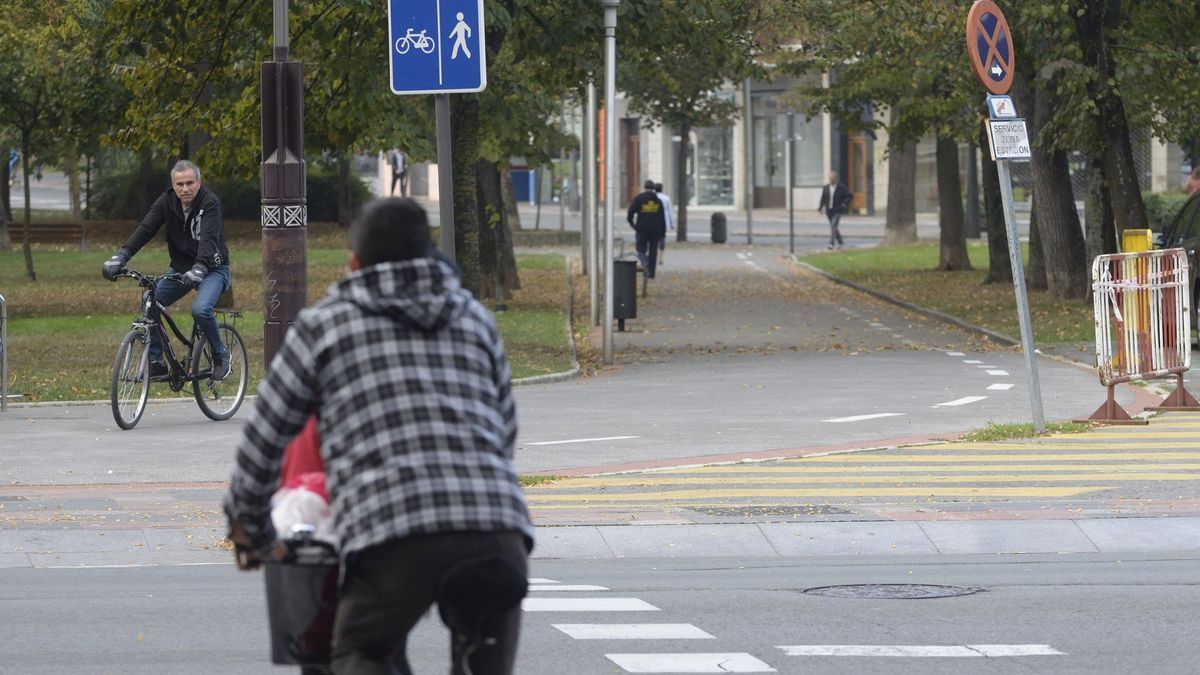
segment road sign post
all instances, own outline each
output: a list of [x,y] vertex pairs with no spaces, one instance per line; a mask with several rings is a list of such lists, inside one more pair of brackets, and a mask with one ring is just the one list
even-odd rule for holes
[[1023,120],[1016,118],[1015,106],[1006,94],[1010,88],[1015,70],[1015,52],[1010,29],[1002,12],[993,0],[976,0],[968,14],[966,25],[966,42],[972,68],[977,78],[992,95],[988,97],[989,118],[988,123],[990,152],[997,165],[1018,314],[1022,346],[1027,373],[1030,401],[1035,432],[1045,432],[1044,415],[1035,355],[1036,350],[1023,270],[1020,242],[1016,224],[1009,161],[1019,159],[1028,160],[1030,155],[1029,141]]
[[451,260],[455,260],[452,162],[449,94],[479,92],[486,88],[486,60],[483,0],[390,0],[388,7],[389,42],[389,81],[393,93],[400,95],[434,94],[437,130],[440,248]]

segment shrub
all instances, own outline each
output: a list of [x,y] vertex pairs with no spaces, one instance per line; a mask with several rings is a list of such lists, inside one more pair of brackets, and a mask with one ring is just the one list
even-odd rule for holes
[[1187,200],[1188,195],[1180,193],[1143,193],[1143,199],[1146,209],[1149,228],[1157,232],[1162,232],[1168,226]]

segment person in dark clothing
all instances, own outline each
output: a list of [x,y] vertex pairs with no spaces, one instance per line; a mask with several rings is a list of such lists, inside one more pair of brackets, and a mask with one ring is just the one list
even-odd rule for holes
[[631,202],[627,214],[627,222],[636,232],[636,250],[638,258],[642,263],[648,278],[653,279],[655,275],[659,242],[665,237],[666,225],[665,208],[655,189],[655,181],[647,180],[644,184],[645,192],[641,193]]
[[[225,243],[220,202],[217,196],[202,183],[200,168],[188,160],[179,160],[170,171],[172,187],[157,199],[132,235],[102,266],[103,278],[114,281],[130,259],[164,227],[170,262],[170,273],[182,274],[182,279],[162,279],[156,287],[156,299],[162,306],[169,306],[195,288],[197,296],[191,307],[192,316],[214,353],[213,379],[224,379],[230,372],[229,352],[222,342],[213,307],[221,295],[231,287],[228,249]],[[163,359],[163,350],[158,333],[152,331],[149,352],[151,378],[166,375],[168,371]],[[149,312],[157,318],[158,310],[155,306]]]
[[[398,150],[392,150],[389,157],[393,176],[390,191],[393,196],[407,196],[408,159],[405,152]],[[399,191],[396,190],[398,185]]]
[[830,223],[831,233],[828,249],[841,248],[843,244],[843,239],[839,229],[840,217],[846,212],[853,197],[845,184],[839,182],[837,173],[832,171],[829,175],[829,182],[824,187],[817,212],[824,210]]
[[[464,561],[492,555],[524,578],[534,533],[513,461],[517,424],[508,363],[494,316],[461,287],[453,267],[436,258],[424,209],[408,198],[386,198],[369,203],[350,227],[350,275],[331,287],[324,299],[299,314],[268,371],[238,447],[236,463],[225,503],[233,540],[252,554],[244,568],[271,554],[276,537],[269,517],[270,499],[278,484],[284,448],[315,412],[343,573],[334,628],[332,670],[342,674],[393,673],[392,660],[405,664],[406,635],[433,603],[438,586]],[[522,612],[518,604],[498,616],[496,643],[483,645],[470,659],[471,671],[479,675],[512,673]]]

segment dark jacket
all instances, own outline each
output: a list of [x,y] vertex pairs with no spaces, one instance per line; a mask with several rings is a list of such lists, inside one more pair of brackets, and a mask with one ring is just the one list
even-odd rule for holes
[[818,208],[819,211],[825,209],[829,215],[846,212],[853,198],[852,194],[844,183],[839,182],[833,192],[832,199],[830,195],[830,187],[827,183],[823,189]]
[[649,190],[640,194],[631,202],[627,215],[627,221],[637,232],[660,239],[665,237],[666,229],[665,210],[661,201],[653,190]]
[[186,224],[180,199],[169,189],[156,200],[140,224],[124,245],[132,255],[137,252],[156,235],[160,228],[166,226],[165,233],[172,270],[179,272],[190,270],[197,261],[210,270],[218,266],[229,264],[229,256],[224,237],[220,201],[215,194],[202,184],[195,197]]

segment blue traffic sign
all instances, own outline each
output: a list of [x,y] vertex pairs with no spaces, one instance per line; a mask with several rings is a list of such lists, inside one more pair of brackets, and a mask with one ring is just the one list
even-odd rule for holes
[[486,87],[486,65],[483,0],[389,0],[388,13],[389,27],[390,85],[395,94],[432,94],[478,92]]

